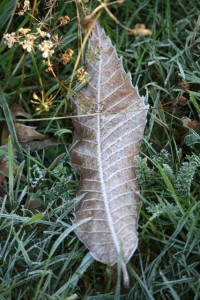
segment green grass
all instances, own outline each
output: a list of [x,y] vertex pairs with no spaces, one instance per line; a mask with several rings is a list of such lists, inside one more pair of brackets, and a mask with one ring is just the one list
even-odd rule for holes
[[[134,37],[117,24],[103,10],[100,18],[100,22],[123,58],[125,69],[132,74],[133,84],[138,84],[140,95],[145,95],[150,107],[137,172],[141,187],[140,196],[143,203],[139,224],[139,246],[128,265],[128,269],[131,279],[130,290],[123,289],[116,269],[100,264],[93,259],[74,233],[74,207],[79,200],[76,196],[79,180],[70,164],[70,153],[73,129],[70,117],[70,96],[82,86],[75,77],[71,79],[79,48],[77,12],[80,19],[84,17],[81,6],[77,8],[74,1],[57,1],[58,7],[44,8],[44,1],[33,1],[36,5],[35,17],[40,20],[47,14],[52,17],[47,23],[47,28],[51,30],[57,26],[59,17],[69,15],[71,19],[70,23],[53,31],[62,38],[62,47],[55,50],[53,57],[53,67],[56,77],[46,71],[39,51],[26,55],[19,44],[9,49],[2,41],[0,45],[0,72],[2,89],[0,91],[0,129],[1,135],[0,164],[2,168],[2,159],[7,159],[8,171],[0,187],[0,299],[27,300],[27,299],[48,300],[68,299],[71,295],[77,294],[77,299],[97,300],[104,299],[133,299],[140,300],[153,299],[198,300],[200,296],[200,197],[199,172],[200,160],[199,156],[200,132],[200,69],[199,65],[200,41],[199,1],[172,1],[128,0],[121,4],[114,4],[109,7],[114,16],[123,24],[132,29],[137,23],[144,23],[152,32],[152,36]],[[13,116],[13,106],[16,102],[20,104],[33,120],[31,122],[19,121],[29,126],[37,126],[37,131],[44,134],[57,137],[58,145],[40,149],[38,143],[35,151],[31,145],[22,148],[17,138]],[[26,13],[22,16],[12,15],[15,1],[5,0],[0,5],[0,26],[1,36],[6,32],[15,32],[17,29],[38,26]],[[43,88],[47,96],[56,95],[49,110],[37,113],[30,101],[34,92],[39,96]],[[60,62],[59,52],[70,47],[75,52],[70,64],[64,65]],[[85,6],[92,12],[97,5],[97,1],[89,1]],[[4,138],[5,126],[9,127],[10,137]],[[182,120],[185,116],[190,120],[184,127]],[[180,96],[186,97],[184,103],[179,102]],[[186,82],[189,86],[185,89],[182,82]],[[196,121],[195,126],[191,127],[191,121]],[[25,119],[23,114],[15,118]],[[1,168],[0,176],[6,171]]]

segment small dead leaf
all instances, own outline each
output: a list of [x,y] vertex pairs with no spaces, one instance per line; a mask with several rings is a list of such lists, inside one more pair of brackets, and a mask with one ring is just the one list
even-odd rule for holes
[[[4,181],[5,178],[8,178],[9,170],[9,163],[7,158],[6,155],[4,156],[3,157],[0,162],[0,185],[2,185]],[[16,176],[18,168],[18,166],[14,161],[13,169],[14,167],[14,176]]]
[[38,133],[35,129],[37,128],[35,127],[27,126],[19,123],[15,123],[15,128],[18,139],[20,143],[23,143],[34,140],[41,140],[46,138],[48,136]]
[[87,32],[95,26],[95,20],[90,17],[91,16],[87,16],[82,20],[81,21],[81,25],[84,31]]
[[27,113],[25,111],[21,104],[17,103],[15,103],[11,105],[10,109],[11,111],[13,116],[15,117],[19,117],[30,118],[30,115]]
[[133,29],[129,29],[129,31],[128,31],[130,35],[139,36],[137,35],[150,36],[152,35],[152,31],[146,28],[145,24],[136,24],[134,28]]
[[31,151],[38,151],[44,148],[48,147],[52,146],[51,147],[55,146],[59,144],[56,138],[52,137],[53,138],[46,137],[45,139],[41,140],[35,140],[29,141],[25,143],[21,143],[22,147],[26,147],[29,146]]
[[[30,147],[30,150],[33,151],[40,150],[46,147],[54,146],[59,144],[56,138],[54,137],[49,137],[46,135],[41,134],[36,131],[36,127],[28,126],[19,123],[15,123],[15,128],[18,140],[22,146],[23,147]],[[2,134],[2,140],[1,142],[4,146],[7,142],[9,134],[9,131],[6,125],[3,129]]]
[[43,210],[45,209],[43,204],[41,200],[42,199],[33,198],[34,196],[34,194],[31,194],[29,198],[26,200],[25,205],[26,208],[33,213],[36,214],[39,212],[45,211]]
[[[38,133],[39,132],[35,131],[36,127],[27,126],[19,123],[14,123],[15,128],[17,137],[19,142],[24,144],[25,143],[34,140],[41,140],[46,138],[48,136]],[[3,129],[2,134],[2,142],[1,140],[2,145],[8,144],[7,143],[7,142],[9,134],[10,134],[7,126],[6,125]]]
[[[46,147],[58,145],[59,144],[56,138],[52,137],[49,138],[47,135],[44,135],[35,131],[36,127],[28,126],[19,123],[15,123],[15,128],[18,140],[22,146],[23,147],[30,147],[30,150],[33,151],[40,150]],[[7,143],[9,132],[9,131],[6,125],[3,129],[2,134],[2,142],[1,140],[2,145],[8,144]]]

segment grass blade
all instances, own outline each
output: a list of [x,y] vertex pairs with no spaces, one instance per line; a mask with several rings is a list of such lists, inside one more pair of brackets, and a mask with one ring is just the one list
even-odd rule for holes
[[5,95],[1,86],[0,84],[0,103],[2,106],[4,114],[8,128],[10,132],[11,137],[15,147],[18,153],[18,156],[20,160],[23,160],[23,153],[22,148],[18,140],[15,128],[13,121],[12,115],[7,102]]

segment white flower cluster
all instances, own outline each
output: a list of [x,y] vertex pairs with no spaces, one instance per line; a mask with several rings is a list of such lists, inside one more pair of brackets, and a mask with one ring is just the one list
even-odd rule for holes
[[43,52],[42,56],[45,58],[47,58],[51,56],[54,52],[54,50],[52,50],[53,44],[53,42],[49,40],[45,40],[40,44],[39,45],[39,49]]
[[4,34],[4,44],[5,44],[9,47],[7,48],[12,48],[17,41],[16,33],[14,32],[10,33],[12,34],[6,33],[8,34]]
[[[37,33],[29,33],[32,31],[28,28],[20,28],[17,33],[13,32],[4,34],[4,44],[5,44],[10,48],[11,48],[16,44],[20,44],[25,51],[29,53],[34,51],[37,46],[42,53],[42,56],[47,59],[51,57],[54,52],[53,48],[54,44],[51,39],[50,40],[51,36],[48,32],[43,31],[39,28],[36,29]],[[41,43],[35,42],[40,38],[44,39]]]
[[32,34],[27,34],[23,41],[20,41],[19,44],[23,46],[21,47],[28,52],[30,53],[30,52],[34,50],[34,42],[36,38],[37,37]]

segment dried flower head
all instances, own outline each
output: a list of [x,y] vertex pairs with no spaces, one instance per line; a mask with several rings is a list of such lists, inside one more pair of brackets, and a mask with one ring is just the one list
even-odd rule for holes
[[70,22],[70,17],[66,15],[67,16],[63,16],[58,19],[60,23],[60,26],[64,26],[64,25],[68,24],[69,20]]
[[24,9],[25,10],[29,10],[30,8],[30,1],[28,0],[24,0],[23,10]]
[[36,28],[37,32],[38,33],[40,37],[44,38],[48,37],[46,38],[49,38],[52,36],[50,34],[46,32],[41,30],[40,28]]
[[152,35],[152,31],[146,28],[145,24],[136,24],[134,28],[133,29],[129,29],[129,34],[136,36],[141,35],[145,36],[149,36]]
[[19,2],[18,3],[17,5],[20,10],[18,13],[18,15],[24,15],[24,13],[28,11],[29,9],[30,11],[30,1],[28,0],[24,0],[23,8]]
[[24,36],[30,32],[32,30],[29,28],[20,28],[18,31],[18,33],[23,36]]
[[196,120],[192,119],[191,119],[187,117],[182,117],[181,120],[184,127],[189,127],[193,129],[194,130],[200,129],[199,128],[200,123]]
[[180,96],[177,98],[176,99],[174,103],[174,107],[177,109],[179,109],[186,105],[188,100],[184,96]]
[[60,38],[58,34],[54,34],[56,35],[53,35],[53,39],[54,45],[55,47],[59,47],[62,46],[62,35]]
[[54,52],[54,50],[52,50],[53,46],[53,42],[49,40],[45,40],[39,45],[39,49],[43,52],[42,56],[45,58],[49,58]]
[[71,61],[74,51],[71,49],[67,49],[66,53],[60,53],[60,55],[59,55],[61,58],[62,63],[65,64],[69,63]]
[[35,46],[34,42],[36,38],[37,37],[32,34],[27,34],[24,40],[21,42],[19,43],[21,44],[23,49],[30,53],[30,52],[34,50],[34,46]]
[[96,21],[89,16],[87,16],[82,20],[81,21],[81,25],[84,31],[87,32],[94,27],[96,22],[94,22]]
[[53,71],[53,64],[50,60],[49,62],[48,60],[47,67],[45,70],[47,73],[52,73]]
[[55,78],[56,78],[56,75],[53,69],[53,65],[54,66],[52,62],[48,59],[47,64],[47,68],[44,70],[48,73],[52,73]]

